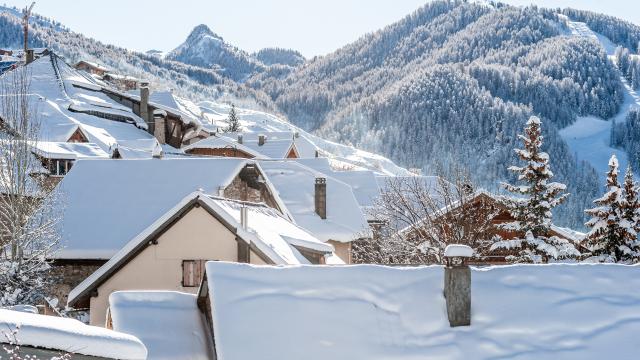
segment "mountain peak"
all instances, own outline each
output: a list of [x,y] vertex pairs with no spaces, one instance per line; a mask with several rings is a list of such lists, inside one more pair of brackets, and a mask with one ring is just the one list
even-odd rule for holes
[[223,41],[222,37],[216,34],[205,24],[201,24],[194,27],[187,39],[187,41],[192,40],[196,40],[201,38],[205,36],[212,37],[220,41]]

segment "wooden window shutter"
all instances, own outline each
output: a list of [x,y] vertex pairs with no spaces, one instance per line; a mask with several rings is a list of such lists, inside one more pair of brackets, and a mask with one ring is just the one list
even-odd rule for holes
[[203,279],[206,260],[183,260],[182,265],[182,287],[198,287]]

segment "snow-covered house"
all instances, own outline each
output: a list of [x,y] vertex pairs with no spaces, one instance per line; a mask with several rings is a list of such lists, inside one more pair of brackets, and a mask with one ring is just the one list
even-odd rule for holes
[[83,60],[81,60],[74,65],[74,69],[81,70],[94,75],[103,76],[111,70],[105,66],[94,62]]
[[222,133],[222,135],[243,146],[250,149],[255,153],[260,154],[265,158],[272,159],[286,159],[299,158],[300,154],[296,142],[299,136],[298,133],[286,132],[268,132],[264,133]]
[[214,351],[218,359],[277,359],[281,360],[350,359],[380,360],[385,359],[600,359],[605,358],[634,359],[638,354],[637,334],[640,330],[640,297],[636,291],[640,286],[640,267],[615,265],[559,265],[511,266],[471,269],[471,326],[451,328],[448,319],[443,291],[444,269],[439,266],[404,268],[365,265],[332,267],[259,267],[242,264],[211,262],[206,264],[206,281],[201,288],[198,304],[205,314],[214,339]]
[[[110,156],[116,151],[123,158],[150,158],[159,151],[160,144],[148,131],[148,125],[135,112],[113,100],[103,92],[104,87],[89,75],[71,67],[53,53],[49,53],[26,66],[30,74],[29,93],[31,97],[31,104],[37,114],[39,125],[38,142],[73,142],[94,143]],[[15,72],[9,72],[0,77],[0,85],[11,91],[12,87],[10,80]]]
[[49,358],[57,358],[65,353],[71,354],[73,359],[108,359],[141,360],[147,359],[147,350],[141,341],[135,336],[99,327],[89,326],[75,319],[50,316],[4,309],[0,309],[0,357],[14,359],[6,352],[15,350],[15,345],[19,344],[19,358]]
[[54,256],[54,271],[63,276],[64,282],[55,288],[56,295],[63,303],[70,290],[113,256],[128,242],[172,208],[186,196],[199,189],[210,195],[217,195],[238,200],[264,203],[283,213],[284,206],[274,193],[271,185],[265,179],[259,165],[244,159],[192,158],[162,158],[164,159],[128,160],[124,159],[78,160],[75,164],[73,170],[66,175],[57,187],[61,217],[58,225],[61,236],[60,249]]
[[[165,359],[169,360],[178,359],[203,360],[213,359],[213,339],[204,321],[203,315],[198,309],[195,294],[172,291],[119,291],[111,294],[109,298],[109,311],[107,315],[107,328],[133,335],[140,339],[148,350],[148,358],[158,360]],[[171,331],[171,336],[167,336],[167,330]]]
[[78,308],[89,308],[91,325],[105,325],[109,295],[115,291],[130,290],[170,290],[196,292],[202,280],[205,261],[213,260],[280,265],[342,263],[333,252],[333,247],[315,238],[304,230],[288,221],[282,214],[266,205],[239,201],[210,196],[198,191],[188,195],[127,243],[106,263],[82,282],[69,293],[68,305]]
[[360,207],[350,186],[332,177],[303,165],[294,160],[261,160],[259,164],[269,182],[274,186],[277,195],[284,204],[293,221],[309,231],[317,238],[333,245],[337,253],[347,264],[351,261],[351,242],[358,239],[368,238],[372,236],[367,220]]
[[[464,202],[456,201],[442,208],[438,213],[434,220],[426,222],[424,226],[431,224],[438,223],[438,219],[442,219],[442,223],[446,228],[449,214],[457,212],[465,211],[468,216],[484,217],[491,216],[491,226],[487,227],[485,234],[486,240],[497,239],[508,240],[518,238],[522,238],[526,235],[521,232],[503,229],[500,225],[512,222],[515,220],[502,200],[500,196],[484,190],[479,190],[475,192]],[[580,242],[584,234],[569,229],[560,227],[552,224],[547,236],[554,236],[568,241],[578,248],[581,248]],[[496,250],[484,258],[483,263],[501,264],[505,263],[505,256],[512,255],[509,251],[501,250]],[[405,237],[411,237],[420,236],[419,232],[415,228],[421,228],[420,225],[413,225],[400,230],[400,234]]]
[[250,159],[257,158],[264,158],[263,155],[244,145],[225,136],[212,136],[188,145],[181,149],[187,154],[202,156],[233,157]]

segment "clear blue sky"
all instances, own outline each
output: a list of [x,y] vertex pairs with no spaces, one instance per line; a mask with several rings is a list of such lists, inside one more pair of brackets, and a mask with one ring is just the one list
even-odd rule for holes
[[[37,0],[34,12],[53,18],[74,30],[104,42],[142,51],[152,49],[168,51],[180,44],[194,26],[204,23],[230,43],[248,51],[255,51],[264,47],[275,46],[296,49],[308,57],[328,53],[356,39],[367,32],[373,31],[400,19],[425,3],[425,0],[213,0],[206,1],[186,0],[110,0],[106,1],[82,0]],[[640,0],[502,0],[509,3],[520,5],[533,3],[548,7],[568,6],[610,14],[640,24]],[[7,5],[23,7],[32,0],[5,0]]]

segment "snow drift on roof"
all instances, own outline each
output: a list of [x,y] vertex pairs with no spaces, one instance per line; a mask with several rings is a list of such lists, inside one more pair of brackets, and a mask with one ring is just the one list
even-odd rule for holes
[[210,358],[210,339],[197,306],[196,295],[171,291],[116,291],[109,296],[109,307],[114,330],[134,335],[144,343],[148,351],[148,359],[180,359],[205,360]]
[[[395,268],[376,266],[320,267],[259,267],[240,264],[208,262],[206,267],[213,310],[216,350],[220,359],[276,358],[283,360],[339,358],[376,360],[381,359],[576,359],[634,358],[637,352],[637,335],[640,330],[640,296],[636,291],[640,286],[640,267],[609,265],[558,265],[498,267],[472,270],[472,326],[449,328],[443,295],[443,267]],[[251,339],[251,346],[247,346],[247,339]]]
[[[12,331],[19,327],[16,337],[21,345],[57,350],[99,357],[118,359],[147,359],[147,351],[142,342],[132,335],[122,333],[99,327],[86,325],[79,321],[73,319],[50,316],[0,309],[0,330],[5,331]],[[0,342],[7,342],[3,335]]]
[[78,160],[71,171],[63,179],[58,187],[66,201],[58,205],[64,210],[59,226],[60,226],[62,250],[54,256],[58,258],[108,259],[138,234],[174,206],[187,195],[199,189],[209,194],[217,194],[219,187],[226,187],[246,164],[245,159],[189,158],[167,159],[129,160]]

